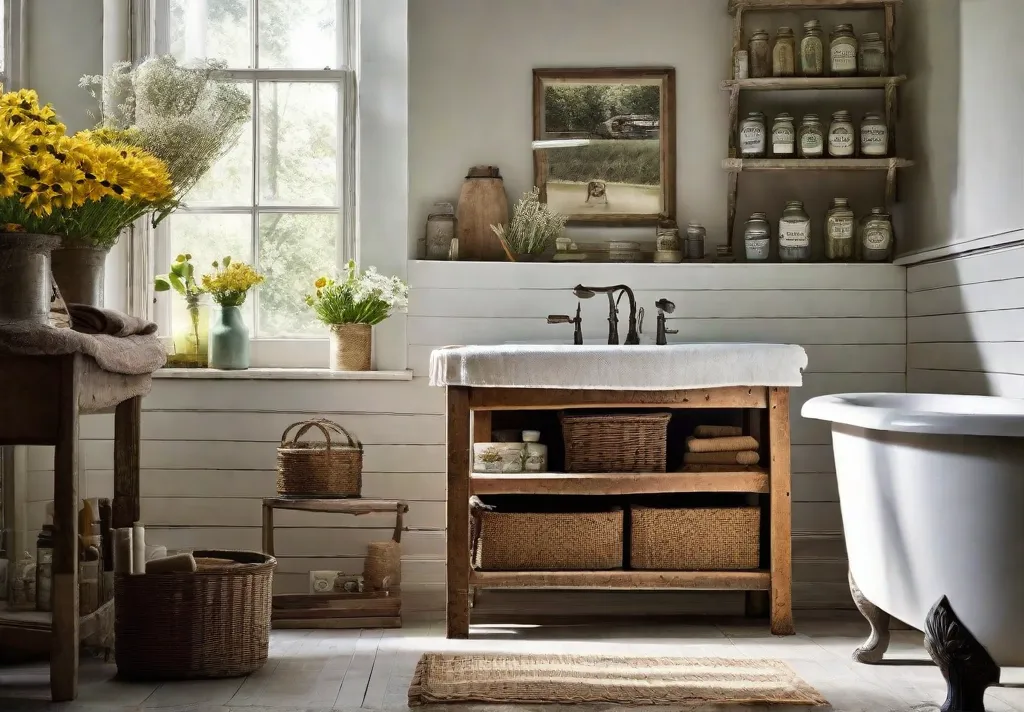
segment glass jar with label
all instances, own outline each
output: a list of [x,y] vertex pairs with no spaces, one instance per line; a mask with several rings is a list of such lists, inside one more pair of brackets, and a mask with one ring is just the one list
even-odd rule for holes
[[885,44],[879,33],[864,33],[860,38],[858,54],[858,71],[861,76],[883,76],[886,71],[886,51]]
[[772,75],[776,77],[791,77],[796,75],[796,41],[792,28],[785,26],[778,28],[772,54]]
[[795,157],[795,130],[793,118],[789,113],[781,113],[775,117],[773,124],[772,135],[772,154],[777,157],[790,158]]
[[811,228],[811,222],[801,200],[788,201],[780,221],[779,230],[779,259],[784,262],[809,261],[811,254],[810,240]]
[[766,150],[766,125],[764,113],[755,111],[750,113],[740,122],[739,133],[740,152],[742,157],[764,157]]
[[746,261],[767,261],[769,257],[771,232],[770,225],[765,212],[754,212],[747,221],[744,230],[744,244]]
[[799,131],[798,142],[798,150],[800,158],[821,158],[824,154],[824,148],[825,138],[823,125],[818,116],[814,114],[806,114],[803,118]]
[[891,219],[882,207],[872,209],[870,214],[863,218],[860,225],[861,247],[861,258],[867,262],[879,262],[888,261],[892,253],[893,239],[893,229]]
[[705,252],[706,230],[703,225],[693,222],[689,222],[685,232],[685,257],[689,260],[704,260]]
[[771,76],[772,64],[772,50],[770,44],[768,32],[762,29],[755,29],[748,44],[749,77],[754,78],[761,78]]
[[825,225],[825,256],[827,260],[844,261],[851,261],[854,255],[855,217],[846,198],[834,198],[829,209],[826,214]]
[[804,23],[804,35],[801,41],[799,55],[802,76],[813,77],[823,76],[824,72],[823,54],[824,50],[821,25],[817,19]]
[[829,67],[831,76],[856,76],[858,69],[857,65],[858,53],[858,43],[851,24],[840,24],[835,27],[830,40],[830,58]]
[[855,131],[850,112],[846,111],[838,111],[833,114],[828,136],[828,154],[833,157],[854,157],[855,149],[854,139]]
[[864,117],[860,126],[860,153],[865,156],[876,157],[884,157],[888,155],[888,127],[880,114],[869,112]]

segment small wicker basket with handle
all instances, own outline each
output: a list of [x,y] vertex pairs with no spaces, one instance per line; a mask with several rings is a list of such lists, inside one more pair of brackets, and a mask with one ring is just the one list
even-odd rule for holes
[[[361,493],[363,454],[363,445],[343,427],[327,419],[319,418],[291,424],[284,432],[277,452],[278,474],[278,492],[279,496],[319,498],[359,497]],[[302,441],[303,436],[315,427],[324,435],[325,441]],[[344,436],[344,441],[332,440],[332,434]],[[295,427],[299,428],[292,439],[288,436]]]

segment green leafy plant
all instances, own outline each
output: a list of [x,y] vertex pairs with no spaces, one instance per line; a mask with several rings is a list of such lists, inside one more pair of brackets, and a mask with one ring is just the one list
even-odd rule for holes
[[200,298],[206,292],[195,279],[195,268],[191,261],[192,255],[188,253],[178,255],[170,266],[168,273],[156,276],[154,280],[154,291],[159,292],[175,291],[185,299],[190,318],[192,335],[198,350],[200,341]]
[[408,304],[408,287],[399,277],[388,277],[380,274],[372,266],[360,275],[354,260],[350,260],[346,268],[347,276],[342,282],[326,277],[321,277],[314,283],[315,293],[306,297],[306,302],[313,310],[318,320],[327,325],[344,324],[365,324],[374,325],[383,321],[395,311],[404,310]]
[[515,206],[512,217],[507,225],[491,225],[491,229],[502,243],[510,258],[514,260],[515,255],[540,254],[550,247],[563,231],[567,218],[551,209],[548,205],[539,201],[539,189],[535,187],[530,191],[525,193]]

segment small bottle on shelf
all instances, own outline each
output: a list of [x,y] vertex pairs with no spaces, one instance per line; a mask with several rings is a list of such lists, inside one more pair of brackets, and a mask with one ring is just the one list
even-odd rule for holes
[[846,198],[834,198],[829,209],[826,214],[825,225],[825,258],[834,261],[852,261],[854,254],[855,217]]
[[787,262],[809,261],[811,254],[810,240],[811,228],[811,222],[801,200],[788,201],[780,221],[779,232],[779,260]]
[[771,235],[770,226],[765,212],[754,212],[747,221],[744,230],[744,247],[746,260],[754,262],[764,262],[768,260],[770,249],[770,243]]
[[766,150],[766,124],[764,114],[757,111],[749,113],[747,117],[741,121],[739,129],[740,149],[741,156],[747,158],[764,157]]
[[774,156],[782,158],[792,158],[796,156],[795,147],[795,131],[793,117],[787,113],[780,113],[774,118],[772,133],[772,152]]
[[824,154],[825,135],[823,125],[818,116],[814,114],[808,114],[803,117],[798,137],[799,153],[800,158],[821,158]]
[[819,21],[815,19],[804,23],[804,34],[800,46],[800,66],[802,75],[806,77],[819,77],[824,75],[824,69],[823,56],[824,50],[821,25]]
[[858,43],[851,24],[840,24],[835,27],[830,40],[830,58],[829,67],[831,76],[843,77],[857,76]]
[[548,468],[548,446],[544,444],[540,443],[540,432],[533,430],[523,430],[522,435],[525,446],[524,472],[547,472]]
[[770,45],[768,32],[762,29],[755,29],[748,44],[749,62],[749,74],[751,78],[762,78],[771,76],[772,64],[772,51]]
[[796,75],[796,43],[793,31],[790,27],[784,26],[778,28],[772,52],[772,76],[777,77],[791,77]]
[[855,150],[854,139],[855,133],[850,111],[836,111],[832,117],[828,137],[828,154],[833,157],[854,157]]
[[861,76],[884,76],[886,69],[886,51],[885,44],[878,32],[864,33],[860,38],[858,56],[858,71]]
[[882,116],[877,113],[869,112],[864,117],[860,126],[860,153],[865,156],[874,157],[884,157],[888,155],[888,128]]
[[862,219],[860,228],[861,256],[864,262],[883,262],[889,260],[892,252],[893,240],[893,228],[890,216],[880,206],[872,209],[870,214]]

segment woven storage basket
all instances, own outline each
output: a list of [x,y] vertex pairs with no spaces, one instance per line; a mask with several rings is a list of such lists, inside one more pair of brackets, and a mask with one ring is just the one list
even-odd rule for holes
[[[321,498],[359,497],[361,493],[363,452],[363,445],[340,425],[324,418],[293,423],[284,432],[277,452],[278,474],[278,495],[283,496]],[[324,434],[325,441],[301,441],[302,437],[313,428],[317,428]],[[332,441],[331,432],[344,437],[344,442]],[[300,428],[290,440],[289,434],[296,427]]]
[[478,520],[478,534],[474,548],[474,565],[481,570],[604,570],[621,568],[623,564],[623,511],[559,513],[522,513],[487,511],[478,510],[475,514]]
[[746,570],[759,568],[760,510],[754,507],[668,509],[633,506],[631,510],[631,568],[638,569],[706,571],[713,570]]
[[666,413],[647,414],[579,415],[562,415],[561,419],[565,449],[565,468],[567,472],[585,473],[596,472],[665,472],[667,427],[672,414]]
[[115,579],[115,657],[120,677],[132,680],[214,678],[242,676],[254,672],[267,661],[272,603],[272,579],[277,563],[273,557],[254,552],[194,551],[198,567],[196,572],[142,575],[116,574]]

